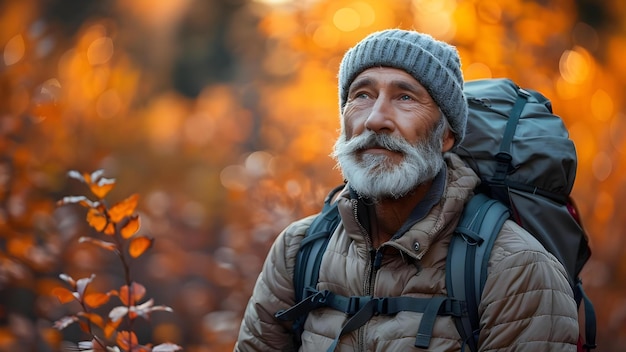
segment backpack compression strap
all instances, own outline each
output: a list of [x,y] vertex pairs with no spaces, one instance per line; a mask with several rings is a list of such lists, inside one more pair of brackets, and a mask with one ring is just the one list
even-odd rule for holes
[[489,180],[487,180],[487,184],[494,197],[503,200],[507,199],[506,187],[511,187],[519,190],[538,194],[563,204],[567,203],[567,198],[557,193],[544,190],[521,183],[512,181],[507,178],[508,173],[513,169],[511,148],[515,133],[524,108],[531,97],[537,100],[537,103],[544,105],[547,110],[552,114],[552,107],[550,101],[537,91],[524,89],[518,87],[516,100],[512,106],[502,138],[499,151],[495,156],[496,168],[493,177]]
[[502,139],[499,151],[495,156],[497,163],[496,169],[492,180],[490,181],[498,185],[502,185],[504,182],[511,166],[512,157],[511,152],[511,146],[516,129],[524,107],[531,95],[525,90],[519,88],[517,98],[509,114],[507,124]]
[[483,194],[479,193],[472,197],[465,207],[450,244],[446,266],[446,285],[449,297],[466,302],[467,306],[467,314],[462,315],[455,322],[464,344],[468,344],[471,351],[477,351],[479,327],[478,307],[487,275],[488,260],[496,238],[505,221],[510,217],[510,211],[504,204]]

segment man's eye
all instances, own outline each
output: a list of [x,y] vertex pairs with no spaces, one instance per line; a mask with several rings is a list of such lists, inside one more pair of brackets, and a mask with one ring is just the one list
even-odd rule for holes
[[355,99],[365,99],[369,97],[370,96],[366,93],[362,92],[361,93],[357,93],[355,96]]
[[412,97],[408,95],[402,95],[400,98],[400,100],[406,101],[411,100],[412,100]]

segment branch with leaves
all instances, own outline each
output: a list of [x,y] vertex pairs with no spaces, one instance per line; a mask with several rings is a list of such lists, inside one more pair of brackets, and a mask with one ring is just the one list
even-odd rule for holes
[[[58,205],[77,204],[87,208],[86,222],[106,239],[84,236],[79,238],[79,243],[89,243],[105,250],[113,252],[120,259],[124,272],[125,284],[117,290],[113,289],[107,292],[98,292],[89,289],[89,285],[95,278],[94,274],[87,278],[75,279],[65,273],[59,276],[70,288],[58,287],[52,291],[62,304],[77,301],[83,309],[72,315],[63,317],[54,323],[55,328],[62,330],[76,322],[80,325],[81,330],[90,336],[91,340],[78,342],[78,351],[137,352],[170,352],[183,350],[179,345],[168,343],[152,346],[151,344],[141,345],[133,329],[133,324],[138,317],[148,320],[153,311],[173,311],[169,306],[155,306],[152,298],[141,303],[146,293],[145,287],[130,278],[131,260],[139,257],[152,247],[154,239],[150,237],[137,235],[140,225],[139,217],[135,212],[139,197],[135,194],[109,207],[104,199],[115,186],[115,180],[103,177],[104,171],[98,170],[90,174],[71,171],[67,175],[86,184],[96,199],[92,200],[85,196],[68,196],[59,201]],[[106,315],[98,313],[98,309],[108,303],[111,297],[117,297],[122,305],[113,308]],[[121,330],[120,325],[125,321],[126,330]]]

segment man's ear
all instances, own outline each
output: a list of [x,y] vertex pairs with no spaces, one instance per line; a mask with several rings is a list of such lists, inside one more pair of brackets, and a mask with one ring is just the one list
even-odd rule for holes
[[455,141],[455,139],[454,135],[449,127],[446,127],[442,139],[443,139],[442,148],[442,152],[446,152],[450,150],[451,150],[454,145]]

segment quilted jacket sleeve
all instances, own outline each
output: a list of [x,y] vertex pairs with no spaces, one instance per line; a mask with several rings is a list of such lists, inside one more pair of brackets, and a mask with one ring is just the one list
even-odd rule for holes
[[563,266],[536,241],[532,236],[509,220],[505,225],[494,247],[490,261],[490,270],[480,306],[481,314],[481,332],[479,343],[481,351],[576,351],[578,332],[577,307]]
[[305,230],[311,224],[312,216],[292,224],[279,235],[273,244],[267,256],[262,270],[257,280],[251,297],[246,308],[240,328],[239,337],[234,349],[238,352],[255,351],[290,351],[295,350],[289,322],[281,322],[274,318],[274,314],[278,311],[294,305],[293,276],[293,269],[296,255]]

